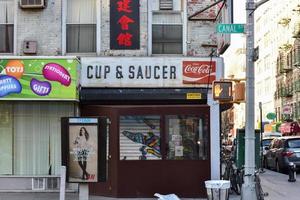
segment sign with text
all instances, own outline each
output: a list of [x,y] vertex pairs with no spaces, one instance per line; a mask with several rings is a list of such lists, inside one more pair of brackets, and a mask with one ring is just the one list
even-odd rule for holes
[[201,99],[202,98],[201,93],[187,93],[186,95],[186,99],[190,100]]
[[283,114],[287,114],[288,115],[292,114],[292,106],[290,105],[284,105],[282,111]]
[[50,100],[78,100],[78,76],[79,62],[75,59],[0,59],[0,100]]
[[105,57],[99,58],[82,58],[81,85],[83,87],[127,87],[136,88],[147,87],[145,88],[154,87],[206,87],[212,83],[216,78],[217,74],[221,75],[223,68],[223,63],[221,58],[213,58],[211,61],[210,58],[180,57],[165,58],[161,57],[154,58],[152,57],[119,57],[117,58]]
[[244,33],[244,26],[246,25],[242,24],[217,24],[217,32],[220,33],[229,33],[227,34],[236,33]]
[[140,49],[140,33],[139,10],[139,0],[110,0],[110,49]]
[[213,60],[212,62],[208,61],[183,61],[183,83],[186,84],[194,83],[195,84],[211,84],[216,78],[215,79],[216,71],[216,64]]

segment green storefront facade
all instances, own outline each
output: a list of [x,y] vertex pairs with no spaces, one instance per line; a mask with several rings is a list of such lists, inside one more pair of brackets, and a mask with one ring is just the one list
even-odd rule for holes
[[54,178],[59,176],[61,163],[61,145],[60,136],[61,132],[60,121],[61,117],[73,116],[77,115],[78,103],[79,70],[80,64],[76,57],[0,57],[0,165],[0,185],[2,189],[10,190],[45,189],[48,187],[55,187],[49,189],[55,189],[57,181],[54,179],[52,186],[49,186],[48,178]]

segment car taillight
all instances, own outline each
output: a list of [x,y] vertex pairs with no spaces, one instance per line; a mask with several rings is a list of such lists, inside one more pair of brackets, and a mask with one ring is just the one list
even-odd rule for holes
[[293,156],[294,152],[290,151],[284,151],[286,152],[282,152],[282,156],[290,157]]

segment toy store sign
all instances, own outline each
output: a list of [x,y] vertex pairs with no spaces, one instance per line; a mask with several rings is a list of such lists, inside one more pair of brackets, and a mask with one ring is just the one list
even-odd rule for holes
[[26,99],[35,100],[78,100],[77,83],[77,71],[79,63],[76,59],[0,59],[0,100],[22,100]]
[[160,58],[146,57],[148,58],[134,57],[112,58],[82,58],[81,83],[81,87],[140,87],[198,87],[210,85],[216,78],[217,60],[189,58]]

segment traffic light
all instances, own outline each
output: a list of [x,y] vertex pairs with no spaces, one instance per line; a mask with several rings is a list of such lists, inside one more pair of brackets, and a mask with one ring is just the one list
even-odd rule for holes
[[232,101],[233,100],[232,89],[232,82],[230,81],[214,81],[213,84],[213,98],[215,101],[228,102]]

